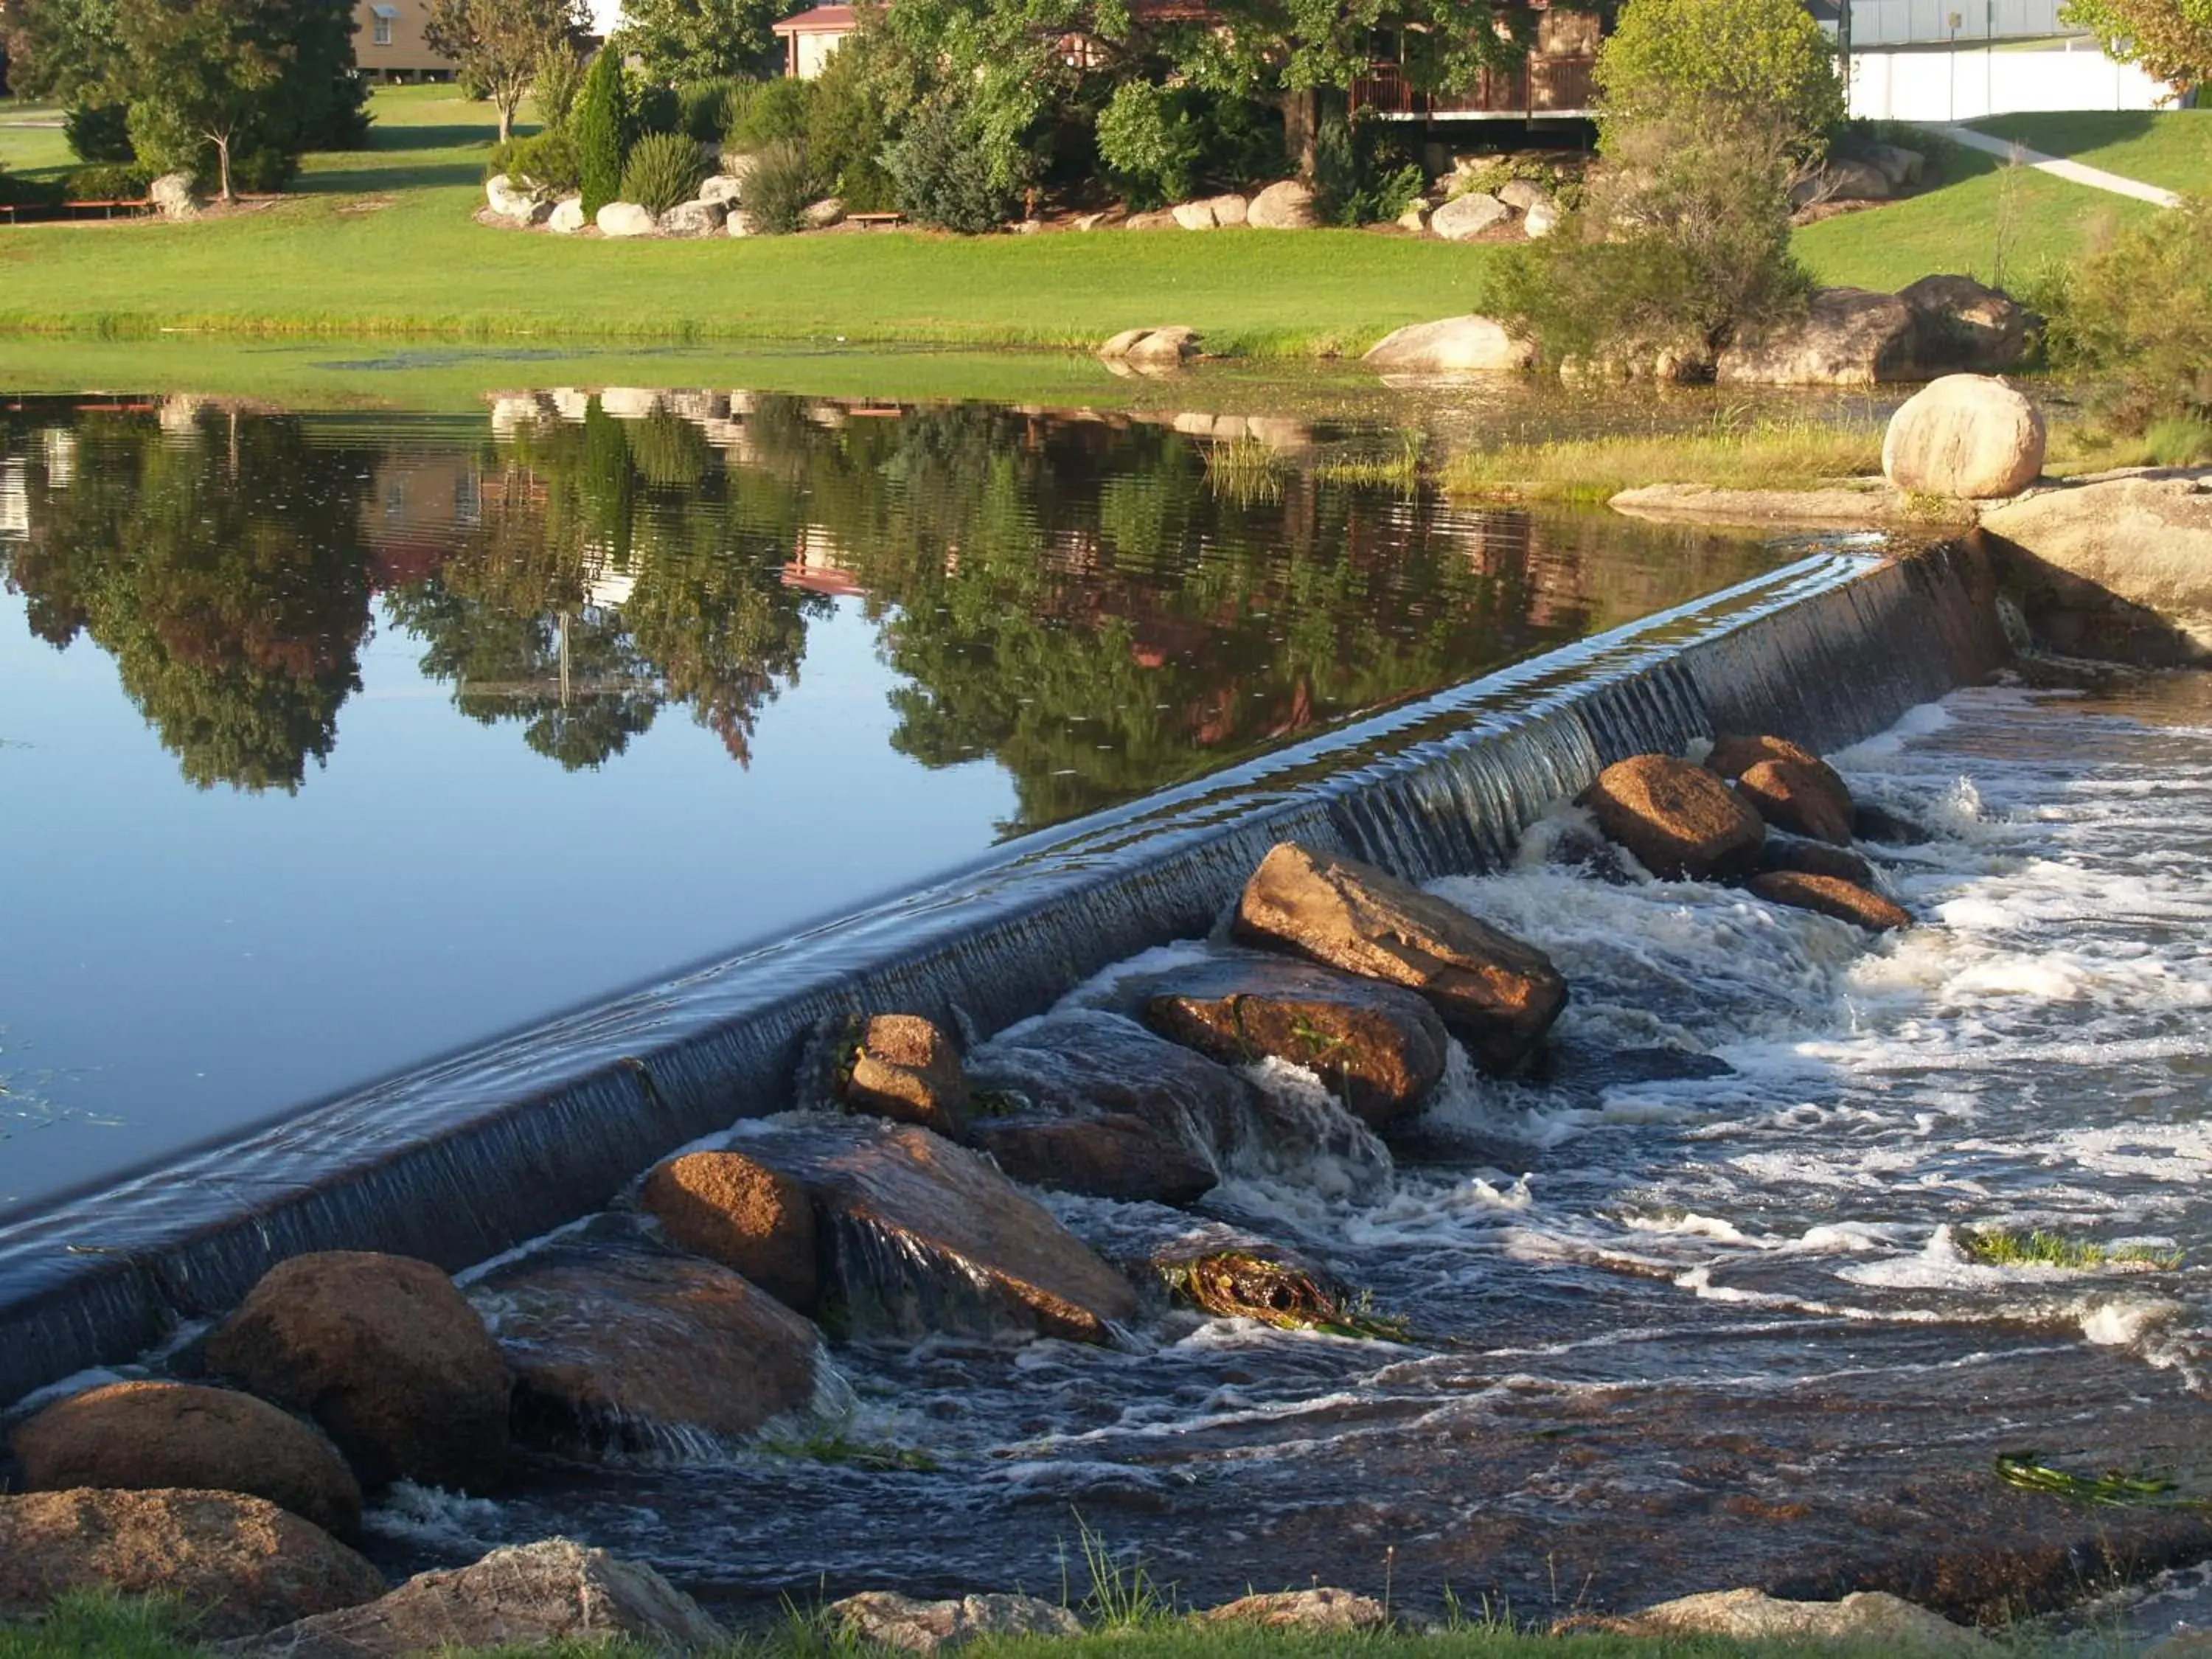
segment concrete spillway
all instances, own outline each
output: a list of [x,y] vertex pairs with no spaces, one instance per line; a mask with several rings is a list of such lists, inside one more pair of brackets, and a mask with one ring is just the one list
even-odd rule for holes
[[1825,750],[1880,730],[1911,706],[1987,676],[2006,656],[1991,583],[1979,554],[1948,548],[1896,562],[1822,550],[1764,577],[1146,800],[1021,842],[933,887],[791,939],[523,1032],[0,1228],[0,1402],[88,1366],[125,1360],[158,1343],[177,1322],[230,1307],[272,1261],[307,1250],[345,1248],[404,1252],[459,1269],[604,1205],[623,1184],[669,1150],[743,1116],[781,1108],[805,1034],[825,1014],[862,1008],[910,1010],[991,1030],[1042,1010],[1081,979],[1149,945],[1207,931],[1268,846],[1287,837],[1348,852],[1420,880],[1496,866],[1547,802],[1576,793],[1613,760],[1727,730],[1772,731]]

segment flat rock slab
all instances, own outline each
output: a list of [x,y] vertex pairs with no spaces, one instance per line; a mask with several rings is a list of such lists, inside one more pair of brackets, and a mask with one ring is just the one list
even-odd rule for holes
[[181,1488],[234,1492],[263,1498],[333,1534],[351,1534],[360,1522],[362,1494],[350,1470],[327,1440],[297,1419],[249,1394],[184,1383],[142,1380],[96,1388],[50,1405],[15,1431],[11,1443],[30,1489],[52,1491],[85,1487],[150,1490]]
[[658,1653],[721,1647],[729,1638],[715,1621],[649,1566],[624,1561],[564,1539],[495,1550],[471,1566],[421,1574],[372,1602],[294,1623],[240,1650],[259,1659],[383,1659],[464,1649],[532,1648],[555,1644],[596,1644],[623,1638]]
[[1989,1642],[1978,1632],[1885,1592],[1857,1592],[1832,1601],[1801,1601],[1777,1599],[1759,1589],[1749,1588],[1694,1595],[1659,1604],[1622,1620],[1600,1621],[1606,1629],[1642,1638],[1715,1637],[1740,1642],[1845,1644],[1912,1655],[1969,1654],[1990,1650]]
[[1265,1628],[1334,1634],[1349,1634],[1383,1631],[1390,1623],[1389,1614],[1381,1601],[1340,1589],[1318,1587],[1303,1590],[1250,1595],[1200,1613],[1201,1622],[1211,1624],[1244,1624]]
[[1153,1030],[1227,1064],[1248,1064],[1270,1056],[1311,1069],[1370,1127],[1384,1128],[1415,1110],[1443,1075],[1449,1042],[1442,1021],[1420,994],[1401,987],[1254,952],[1216,960],[1154,981],[1142,1006],[1142,1018]]
[[1542,951],[1488,926],[1455,907],[1370,865],[1286,842],[1273,848],[1243,890],[1234,929],[1245,942],[1284,949],[1341,970],[1410,988],[1425,997],[1480,1064],[1494,1070],[1511,1070],[1534,1049],[1565,1005],[1566,982]]
[[[1607,507],[1626,516],[1653,520],[1760,528],[1789,526],[1843,529],[1852,528],[1929,527],[1936,520],[1880,479],[1854,481],[1800,490],[1725,489],[1700,484],[1669,483],[1640,486],[1619,492],[1608,499]],[[1954,521],[1962,524],[1972,521],[1971,507],[1955,507]]]
[[679,1443],[691,1431],[725,1440],[743,1439],[777,1416],[805,1409],[815,1395],[818,1340],[814,1326],[736,1273],[714,1262],[639,1248],[586,1243],[553,1246],[495,1271],[474,1287],[474,1299],[498,1338],[517,1379],[516,1419],[556,1441],[652,1449]]
[[1115,1013],[1079,1010],[1029,1024],[977,1048],[970,1060],[975,1079],[994,1107],[994,1115],[976,1118],[970,1138],[1015,1179],[1036,1186],[1121,1200],[1147,1199],[1173,1204],[1191,1202],[1218,1182],[1223,1165],[1249,1133],[1253,1117],[1251,1087],[1226,1067]]
[[1134,1288],[981,1157],[916,1127],[826,1119],[821,1122],[748,1125],[731,1141],[732,1148],[794,1179],[809,1192],[827,1234],[833,1276],[854,1330],[917,1339],[937,1332],[999,1338],[1041,1335],[1098,1343],[1111,1341],[1113,1323],[1133,1318],[1139,1306]]
[[1996,542],[2006,585],[2018,593],[2037,635],[2060,649],[2161,665],[2200,662],[2212,655],[2212,468],[2191,472],[2146,472],[2036,490],[1981,513],[1982,533]]
[[368,1601],[384,1593],[385,1578],[371,1564],[309,1522],[261,1498],[199,1489],[142,1492],[82,1489],[0,1497],[0,1619],[26,1619],[44,1613],[54,1598],[67,1592],[106,1588],[126,1595],[172,1595],[196,1610],[195,1637],[216,1639],[256,1634],[297,1620]]
[[922,1601],[894,1592],[870,1590],[833,1602],[824,1612],[833,1628],[844,1637],[906,1654],[931,1655],[956,1649],[985,1638],[1073,1637],[1082,1634],[1081,1622],[1066,1607],[1030,1596],[1003,1594],[971,1595],[956,1599]]

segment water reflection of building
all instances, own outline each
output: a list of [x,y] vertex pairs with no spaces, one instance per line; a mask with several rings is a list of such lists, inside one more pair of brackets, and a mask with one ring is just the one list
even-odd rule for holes
[[21,459],[0,461],[0,539],[21,541],[28,539],[31,526],[25,465]]
[[856,578],[847,570],[845,550],[838,538],[819,525],[802,524],[796,533],[793,557],[782,567],[781,581],[787,586],[833,597],[855,597],[865,591]]
[[379,461],[362,509],[361,534],[373,557],[373,584],[380,589],[419,580],[434,573],[452,551],[453,532],[481,524],[486,489],[474,458],[462,453],[402,449],[386,453]]

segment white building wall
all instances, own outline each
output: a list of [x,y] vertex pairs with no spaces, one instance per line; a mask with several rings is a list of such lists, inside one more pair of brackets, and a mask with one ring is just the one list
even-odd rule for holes
[[1912,52],[1854,51],[1849,111],[1855,118],[1933,122],[1967,121],[2000,113],[2071,111],[2146,111],[2168,105],[2172,90],[2139,70],[2108,58],[2090,42],[2070,50]]
[[1856,50],[1910,44],[1927,45],[1960,40],[2037,39],[2075,33],[2058,17],[2063,0],[1850,0],[1853,46]]

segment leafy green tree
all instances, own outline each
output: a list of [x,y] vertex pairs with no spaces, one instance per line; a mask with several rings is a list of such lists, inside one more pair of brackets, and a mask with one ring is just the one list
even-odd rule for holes
[[2092,31],[2107,53],[2120,62],[2134,64],[2183,94],[2212,83],[2212,0],[2070,0],[2062,14],[2065,21]]
[[1778,144],[1801,162],[1820,160],[1845,116],[1844,90],[1831,42],[1801,0],[1627,0],[1613,31],[1601,44],[1595,72],[1602,137],[1625,125],[1661,124],[1690,134],[1726,129]]
[[16,95],[54,98],[74,104],[97,100],[106,89],[119,46],[116,0],[10,0],[0,9],[0,45],[6,50],[9,85]]
[[589,25],[589,13],[577,0],[432,0],[422,33],[429,48],[454,61],[460,78],[481,90],[495,108],[499,119],[498,143],[507,141],[516,112],[549,52],[574,43]]
[[572,40],[565,39],[549,45],[541,54],[532,76],[531,88],[540,116],[548,132],[564,133],[582,87],[586,65]]
[[778,45],[770,29],[785,9],[775,0],[624,0],[623,24],[613,38],[618,51],[637,55],[649,75],[662,82],[702,81],[718,77],[757,75],[775,70]]
[[631,136],[630,117],[619,53],[605,47],[593,58],[572,119],[572,135],[579,161],[583,210],[588,218],[605,204],[618,198],[623,165]]

